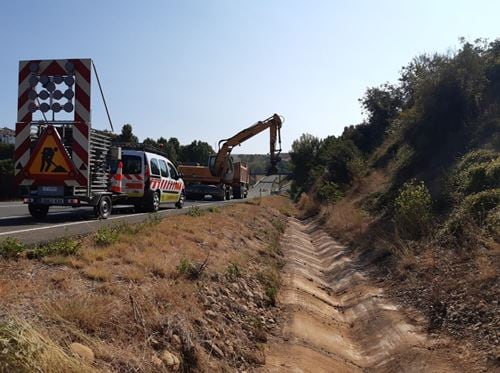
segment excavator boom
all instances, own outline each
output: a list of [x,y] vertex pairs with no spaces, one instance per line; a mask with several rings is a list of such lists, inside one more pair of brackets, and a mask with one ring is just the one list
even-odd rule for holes
[[279,155],[281,151],[281,136],[280,132],[282,124],[282,118],[277,114],[274,115],[247,128],[239,132],[230,138],[219,141],[219,150],[214,160],[210,165],[210,173],[214,176],[224,177],[230,167],[230,154],[234,146],[239,145],[250,138],[270,128],[270,167],[268,171],[268,175],[277,173],[277,165],[280,160]]

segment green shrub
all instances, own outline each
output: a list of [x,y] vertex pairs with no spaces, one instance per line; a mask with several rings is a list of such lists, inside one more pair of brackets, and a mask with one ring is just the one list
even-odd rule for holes
[[194,268],[194,266],[189,259],[185,258],[182,258],[177,266],[177,270],[179,273],[180,274],[188,274],[192,272]]
[[81,243],[71,238],[62,238],[57,240],[44,244],[36,246],[28,252],[28,257],[33,259],[34,258],[41,258],[47,256],[57,255],[62,256],[68,256],[76,254]]
[[0,242],[0,257],[6,258],[10,258],[17,257],[20,253],[26,249],[26,247],[23,243],[16,239],[15,238],[7,237],[7,238],[1,241]]
[[342,198],[343,195],[337,184],[333,182],[321,180],[318,187],[317,191],[317,195],[320,200],[330,202],[335,202]]
[[459,194],[458,199],[460,199],[463,194],[467,195],[480,192],[486,190],[500,187],[500,156],[496,152],[484,150],[477,150],[469,153],[462,158],[457,167],[454,174],[453,180],[456,190]]
[[466,197],[463,204],[467,213],[473,218],[475,222],[481,226],[485,221],[488,216],[489,212],[495,209],[499,206],[500,202],[500,188],[497,188],[480,192]]
[[423,182],[412,181],[404,184],[395,200],[395,219],[398,232],[402,238],[416,240],[421,238],[430,232],[432,217],[432,200],[428,190]]
[[232,279],[241,277],[242,276],[242,272],[240,266],[236,263],[230,263],[227,268],[227,273],[228,277]]
[[101,246],[108,246],[114,243],[118,240],[120,229],[116,227],[101,227],[96,233],[94,239],[96,245]]

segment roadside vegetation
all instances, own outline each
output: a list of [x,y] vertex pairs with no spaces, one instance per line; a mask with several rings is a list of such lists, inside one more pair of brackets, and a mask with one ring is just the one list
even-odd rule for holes
[[26,247],[18,241],[10,239],[0,242],[0,315],[0,371],[49,371],[53,372],[122,371],[158,372],[179,371],[217,371],[250,370],[264,363],[263,343],[277,327],[280,314],[276,304],[280,283],[279,270],[283,264],[279,243],[284,230],[286,215],[294,212],[291,202],[281,197],[268,197],[261,200],[172,217],[161,221],[153,215],[148,222],[138,225],[122,224],[103,228],[88,237],[63,239],[36,247]]
[[385,280],[390,293],[400,301],[418,309],[426,316],[429,332],[449,334],[458,342],[474,346],[475,358],[482,367],[498,368],[499,292],[500,244],[500,41],[490,42],[479,40],[473,43],[462,41],[461,47],[453,53],[418,56],[403,68],[398,82],[368,89],[360,101],[367,119],[358,125],[346,127],[341,135],[321,139],[305,134],[294,142],[290,156],[294,175],[292,193],[304,217],[316,216],[333,235],[361,251],[376,265],[375,275]]

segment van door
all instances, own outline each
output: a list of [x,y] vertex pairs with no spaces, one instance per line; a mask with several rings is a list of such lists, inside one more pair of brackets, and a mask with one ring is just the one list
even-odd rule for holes
[[161,174],[161,179],[160,188],[162,193],[161,194],[161,202],[172,202],[172,197],[170,193],[169,192],[169,182],[170,178],[167,165],[165,161],[166,160],[160,159],[158,160]]
[[130,197],[142,197],[144,194],[143,159],[141,155],[134,155],[126,154],[122,156],[123,171],[123,177],[122,182],[123,192],[127,194]]
[[171,179],[172,183],[173,190],[175,190],[176,194],[176,202],[179,198],[179,196],[183,188],[183,183],[179,176],[179,175],[176,169],[173,165],[172,163],[168,162],[168,166]]

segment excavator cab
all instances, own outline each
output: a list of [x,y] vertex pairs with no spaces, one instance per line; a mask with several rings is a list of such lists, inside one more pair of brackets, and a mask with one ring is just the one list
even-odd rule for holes
[[[231,182],[234,176],[234,164],[233,159],[228,153],[227,157],[227,161],[225,162],[224,163],[226,167],[222,176],[223,181],[227,183]],[[216,175],[215,165],[216,163],[217,155],[215,154],[209,156],[209,168],[212,175]]]

